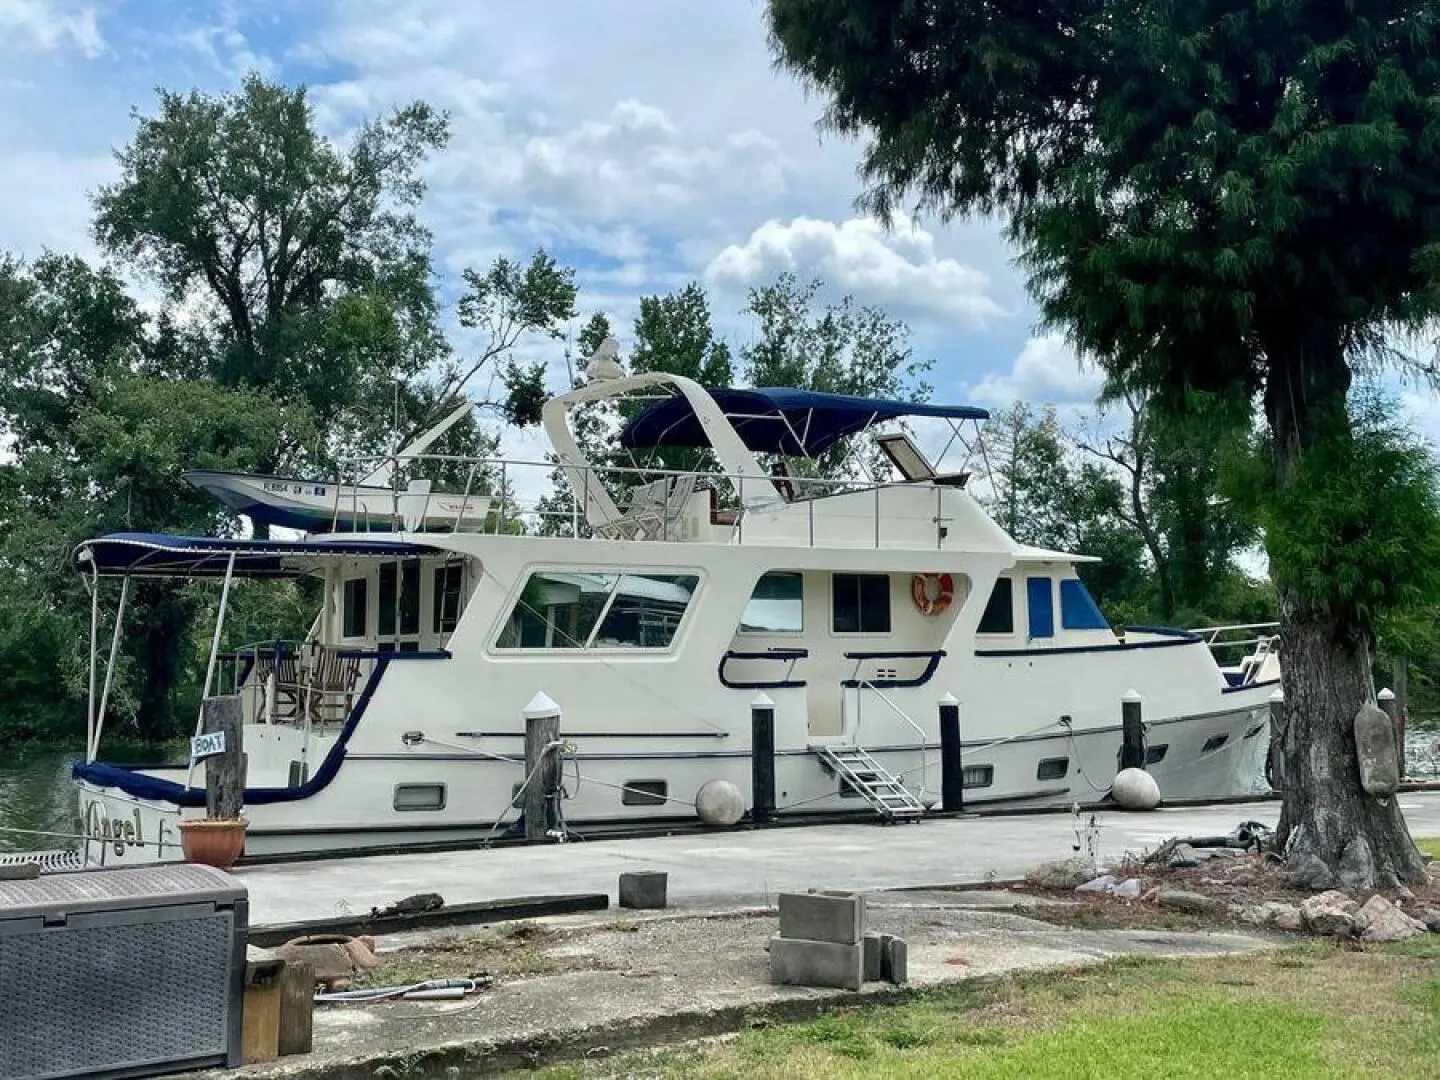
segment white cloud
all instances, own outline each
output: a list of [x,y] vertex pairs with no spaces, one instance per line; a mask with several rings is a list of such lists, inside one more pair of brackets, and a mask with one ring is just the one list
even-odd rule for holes
[[704,274],[717,287],[736,291],[771,280],[781,272],[818,275],[828,284],[867,302],[898,311],[916,311],[956,320],[969,327],[980,327],[1006,313],[992,297],[989,275],[956,259],[937,255],[933,234],[909,222],[889,231],[872,218],[853,218],[840,223],[800,216],[788,222],[769,220],[754,230],[743,244],[727,246],[711,260]]
[[7,45],[34,46],[46,51],[67,47],[78,48],[87,58],[94,59],[104,54],[108,48],[99,28],[94,7],[80,7],[51,0],[0,0],[0,49]]
[[19,152],[0,156],[0,210],[4,217],[4,246],[16,252],[33,256],[46,247],[89,256],[95,251],[88,234],[91,209],[88,192],[114,177],[117,167],[111,157],[78,159],[37,152]]
[[273,77],[277,69],[276,63],[267,56],[255,51],[239,26],[239,14],[234,3],[228,1],[221,4],[216,21],[205,23],[180,32],[175,36],[178,44],[201,55],[218,72],[233,80],[237,81],[250,71],[255,71],[267,77]]
[[992,373],[984,376],[971,392],[972,399],[984,405],[1002,406],[1017,401],[1055,405],[1089,405],[1103,387],[1104,375],[1096,366],[1082,361],[1060,334],[1044,334],[1027,340],[1008,373]]

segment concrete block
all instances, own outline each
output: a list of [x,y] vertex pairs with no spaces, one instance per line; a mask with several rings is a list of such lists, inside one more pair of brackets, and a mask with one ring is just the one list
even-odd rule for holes
[[778,901],[781,938],[851,945],[860,943],[865,929],[865,913],[863,896],[780,893]]
[[883,976],[883,936],[877,932],[866,932],[863,939],[864,961],[864,975],[865,981],[870,982],[880,981]]
[[621,873],[619,877],[618,896],[620,907],[631,909],[664,909],[667,905],[667,892],[668,876],[667,872],[645,871]]
[[882,973],[884,980],[901,986],[908,981],[908,945],[904,938],[885,935],[883,945]]
[[770,980],[774,984],[859,990],[864,982],[864,946],[858,942],[853,944],[789,939],[777,935],[771,938],[769,950]]

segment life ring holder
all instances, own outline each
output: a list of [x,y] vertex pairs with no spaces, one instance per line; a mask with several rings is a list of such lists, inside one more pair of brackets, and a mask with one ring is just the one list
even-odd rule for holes
[[911,586],[912,601],[921,613],[928,616],[938,616],[948,609],[954,598],[954,584],[952,575],[945,573],[924,573],[913,575]]

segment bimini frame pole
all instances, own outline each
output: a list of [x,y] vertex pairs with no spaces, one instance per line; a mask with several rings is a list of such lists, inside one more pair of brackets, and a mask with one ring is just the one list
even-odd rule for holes
[[87,760],[94,760],[89,748],[96,742],[96,683],[97,677],[96,662],[98,646],[99,601],[98,574],[92,565],[92,574],[90,589],[92,601],[89,661],[89,681],[87,711]]
[[90,742],[87,747],[87,762],[95,760],[102,737],[107,710],[108,700],[112,686],[117,659],[118,647],[132,577],[128,574],[123,577],[121,591],[117,609],[103,687],[94,723]]
[[[202,694],[201,703],[195,730],[197,738],[201,733],[204,715],[204,702],[210,695],[226,610],[236,556],[232,550],[229,555],[215,625]],[[191,756],[190,767],[187,773],[186,787],[190,788],[194,769],[194,760]]]

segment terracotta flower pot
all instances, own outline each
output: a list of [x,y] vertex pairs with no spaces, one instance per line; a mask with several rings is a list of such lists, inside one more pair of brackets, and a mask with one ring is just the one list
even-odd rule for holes
[[243,852],[247,821],[243,819],[214,820],[210,819],[181,820],[179,825],[183,851],[188,861],[208,865],[222,869],[230,869]]

